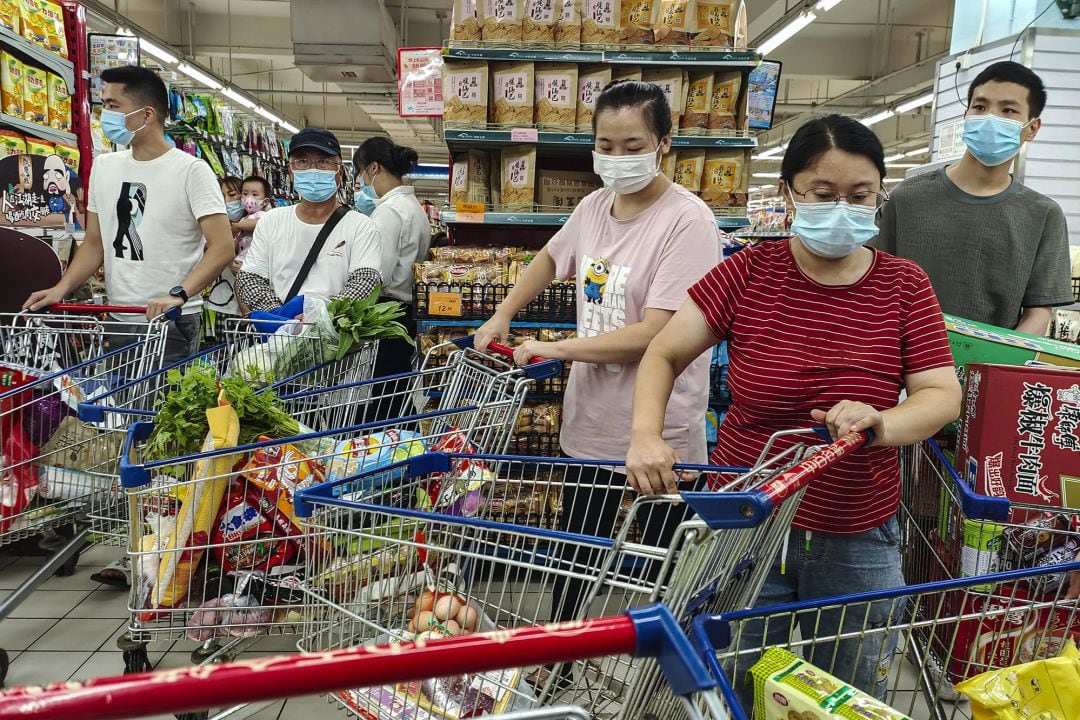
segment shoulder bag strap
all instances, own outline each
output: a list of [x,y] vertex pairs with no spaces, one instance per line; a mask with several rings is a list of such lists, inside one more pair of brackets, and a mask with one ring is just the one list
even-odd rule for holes
[[297,296],[303,284],[307,278],[317,258],[328,238],[342,218],[350,211],[349,207],[343,205],[338,207],[322,226],[301,267],[283,303],[288,303]]

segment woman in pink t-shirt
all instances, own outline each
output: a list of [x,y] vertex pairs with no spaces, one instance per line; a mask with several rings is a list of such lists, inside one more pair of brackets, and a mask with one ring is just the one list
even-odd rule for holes
[[[639,362],[650,342],[687,298],[687,289],[720,259],[719,233],[712,212],[700,199],[659,173],[660,159],[671,147],[671,112],[662,90],[652,83],[624,81],[610,84],[598,97],[592,122],[595,136],[594,169],[606,186],[583,199],[562,229],[544,247],[492,318],[477,331],[476,346],[483,349],[493,340],[508,340],[511,319],[555,279],[574,282],[577,290],[577,337],[556,342],[527,341],[518,347],[515,358],[521,364],[536,356],[574,362],[564,400],[561,445],[563,452],[574,458],[623,458],[628,449],[632,392]],[[664,436],[686,462],[704,463],[706,456],[704,417],[708,393],[708,355],[700,354],[677,381],[668,410]],[[627,484],[625,475],[599,471],[594,478],[569,478],[563,492],[562,529],[593,534],[611,534]],[[572,582],[565,594],[557,587],[552,603],[558,620],[577,615],[581,587]],[[645,523],[651,534],[672,523]]]

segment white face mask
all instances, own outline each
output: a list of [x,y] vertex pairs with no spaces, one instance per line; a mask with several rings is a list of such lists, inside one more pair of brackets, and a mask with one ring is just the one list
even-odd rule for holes
[[659,166],[662,144],[656,151],[644,154],[613,156],[603,154],[593,151],[594,171],[603,181],[604,185],[618,194],[628,194],[635,193],[646,188],[659,172]]

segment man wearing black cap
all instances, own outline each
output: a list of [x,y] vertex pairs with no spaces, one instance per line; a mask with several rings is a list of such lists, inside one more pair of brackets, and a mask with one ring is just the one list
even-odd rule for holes
[[379,270],[381,259],[380,242],[377,228],[369,218],[340,204],[337,194],[344,181],[340,144],[329,131],[307,128],[295,135],[290,142],[289,161],[294,186],[302,201],[298,205],[270,210],[256,227],[247,258],[237,276],[239,300],[254,311],[274,311],[299,296],[312,295],[328,299],[343,297],[355,299],[367,296],[382,284]]

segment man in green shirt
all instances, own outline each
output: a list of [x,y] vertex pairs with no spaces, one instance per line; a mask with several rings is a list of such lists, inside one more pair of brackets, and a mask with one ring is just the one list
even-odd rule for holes
[[1027,67],[1006,60],[985,68],[970,85],[963,137],[968,151],[955,165],[911,178],[898,186],[882,210],[880,234],[872,244],[888,252],[917,262],[928,274],[945,313],[1037,335],[1047,334],[1052,307],[1073,304],[1067,229],[1064,213],[1055,201],[1021,184],[1009,172],[1022,143],[1036,138],[1047,96],[1041,79]]

